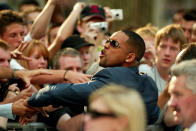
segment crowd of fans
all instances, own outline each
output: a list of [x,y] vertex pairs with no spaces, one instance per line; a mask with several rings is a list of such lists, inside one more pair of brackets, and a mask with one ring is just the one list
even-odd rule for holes
[[[187,128],[191,131],[196,130],[196,116],[194,112],[196,108],[196,88],[195,84],[196,78],[196,10],[181,10],[177,11],[173,18],[173,24],[168,25],[160,29],[152,24],[137,28],[136,30],[124,29],[114,32],[110,32],[110,27],[115,19],[109,7],[102,7],[99,5],[92,5],[82,2],[65,3],[60,0],[47,0],[43,10],[35,0],[24,0],[19,7],[19,11],[15,11],[5,4],[0,4],[0,103],[0,126],[6,130],[6,126],[8,122],[13,121],[18,122],[22,125],[32,122],[42,122],[55,128],[60,131],[91,131],[95,130],[104,131],[146,131],[164,130],[179,131]],[[67,7],[67,9],[62,8],[62,6]]]

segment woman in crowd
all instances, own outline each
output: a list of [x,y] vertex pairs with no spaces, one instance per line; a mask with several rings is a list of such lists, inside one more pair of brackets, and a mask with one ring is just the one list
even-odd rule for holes
[[89,102],[89,108],[88,112],[85,116],[84,120],[85,124],[85,131],[138,131],[145,131],[146,123],[146,118],[144,105],[142,100],[140,96],[137,91],[116,85],[111,85],[104,87],[96,91],[90,96]]

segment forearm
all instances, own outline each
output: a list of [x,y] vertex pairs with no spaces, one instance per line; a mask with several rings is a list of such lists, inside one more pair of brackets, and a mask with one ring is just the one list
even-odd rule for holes
[[31,83],[34,84],[40,85],[50,83],[62,83],[64,80],[64,76],[65,70],[48,70],[48,73],[50,73],[50,75],[42,75],[36,76],[31,79]]
[[44,8],[37,18],[36,17],[35,21],[32,26],[31,31],[30,33],[32,38],[35,39],[39,39],[43,36],[44,36],[48,26],[52,17],[52,15],[54,11],[56,4],[55,5],[54,1],[48,1]]
[[73,9],[69,16],[68,17],[63,23],[60,28],[54,41],[49,47],[48,50],[49,50],[50,58],[51,60],[55,54],[61,47],[63,41],[71,35],[72,35],[74,28],[76,22],[78,17],[79,17],[81,11],[78,9]]

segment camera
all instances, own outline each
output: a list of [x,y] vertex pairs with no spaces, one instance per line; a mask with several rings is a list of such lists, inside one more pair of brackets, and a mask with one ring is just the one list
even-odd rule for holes
[[112,9],[110,10],[112,15],[112,20],[123,20],[123,10],[121,9]]
[[106,22],[98,22],[90,24],[90,28],[94,29],[93,28],[99,29],[100,32],[107,32],[108,30],[108,23]]

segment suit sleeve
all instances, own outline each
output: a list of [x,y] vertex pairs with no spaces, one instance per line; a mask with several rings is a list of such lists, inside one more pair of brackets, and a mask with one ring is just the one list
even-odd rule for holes
[[59,84],[46,87],[42,89],[38,92],[36,93],[28,99],[28,104],[33,107],[40,107],[45,106],[52,105],[56,107],[61,105],[66,106],[70,106],[81,105],[83,106],[88,104],[88,98],[91,93],[95,90],[101,87],[106,84],[110,83],[112,81],[110,76],[111,76],[110,72],[106,69],[101,70],[101,71],[94,75],[91,82],[80,84]]

